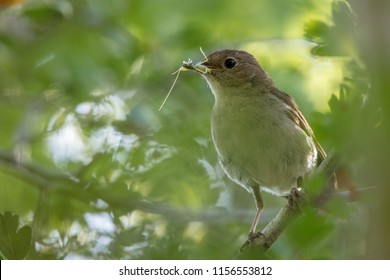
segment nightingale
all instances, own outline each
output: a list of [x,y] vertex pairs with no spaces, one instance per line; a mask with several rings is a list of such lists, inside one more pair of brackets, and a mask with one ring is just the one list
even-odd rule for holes
[[298,183],[312,172],[326,156],[324,151],[316,139],[310,126],[294,101],[288,94],[275,87],[271,78],[252,55],[244,51],[227,49],[214,52],[207,56],[205,60],[195,63],[191,61],[183,63],[183,68],[197,72],[205,78],[215,98],[211,116],[211,130],[212,138],[221,166],[229,178],[253,194],[257,209],[249,233],[249,239],[257,235],[256,228],[264,206],[261,191],[266,191],[276,195],[284,195],[293,188],[301,187]]

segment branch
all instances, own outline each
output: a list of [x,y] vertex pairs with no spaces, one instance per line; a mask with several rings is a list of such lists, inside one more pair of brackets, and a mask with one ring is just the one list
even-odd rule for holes
[[[11,154],[0,150],[0,165],[6,168],[9,174],[25,181],[39,190],[47,190],[51,193],[59,193],[87,204],[100,198],[107,203],[111,209],[131,212],[136,209],[148,213],[158,214],[170,220],[183,223],[191,221],[201,221],[207,223],[218,223],[222,224],[231,222],[233,220],[246,220],[250,221],[252,217],[251,211],[239,209],[196,211],[187,209],[171,207],[162,203],[151,201],[137,193],[133,193],[129,190],[129,195],[125,197],[116,195],[108,188],[96,185],[87,187],[89,182],[76,180],[74,176],[54,170],[32,163],[20,165]],[[321,193],[307,199],[295,191],[290,196],[289,203],[283,207],[269,223],[264,228],[261,235],[252,242],[244,244],[242,248],[243,251],[250,247],[260,251],[264,252],[271,247],[291,221],[301,213],[304,205],[308,204],[317,207],[321,207],[331,196],[338,195],[345,196],[345,193],[332,193],[327,187]],[[333,174],[337,169],[342,161],[331,153],[322,163],[317,169],[313,175],[306,183],[309,187],[311,181],[324,174]],[[266,211],[264,213],[267,219],[271,216],[274,211]],[[373,187],[369,188],[363,189],[357,191],[363,191],[372,190]]]
[[298,191],[296,188],[292,189],[290,194],[288,204],[281,209],[277,214],[265,227],[262,232],[258,234],[254,240],[247,240],[240,249],[240,252],[243,252],[249,248],[257,249],[261,253],[266,252],[278,238],[288,225],[290,223],[301,213],[305,205],[311,205],[315,207],[320,207],[327,201],[328,201],[332,193],[331,185],[334,178],[334,174],[342,162],[340,158],[335,157],[334,153],[331,153],[321,164],[306,182],[305,185],[310,186],[310,183],[320,176],[326,176],[325,185],[322,192],[308,200],[306,198],[306,194],[302,191]]
[[[245,209],[219,209],[203,211],[199,211],[182,208],[171,207],[165,204],[153,201],[136,193],[128,192],[128,196],[117,196],[111,189],[97,185],[87,187],[89,182],[77,180],[75,176],[41,166],[36,163],[29,163],[19,164],[12,154],[4,151],[0,150],[0,165],[7,174],[23,181],[40,191],[65,195],[80,202],[88,204],[92,201],[101,199],[107,203],[111,209],[132,212],[130,211],[139,210],[143,212],[161,215],[167,219],[179,222],[201,221],[207,223],[218,223],[222,224],[230,222],[232,219],[250,221],[252,217],[252,212]],[[274,211],[270,211],[263,213],[271,219]]]

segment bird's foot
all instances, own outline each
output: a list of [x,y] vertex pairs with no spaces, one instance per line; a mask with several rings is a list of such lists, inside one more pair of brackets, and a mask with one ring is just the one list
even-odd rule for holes
[[288,205],[291,207],[297,207],[300,209],[301,209],[301,205],[306,201],[304,191],[300,188],[294,188],[296,187],[292,188],[288,196],[287,197],[288,201]]
[[256,239],[261,238],[265,238],[265,235],[261,232],[251,232],[250,234],[249,232],[248,238],[245,242],[240,248],[240,252],[244,252]]

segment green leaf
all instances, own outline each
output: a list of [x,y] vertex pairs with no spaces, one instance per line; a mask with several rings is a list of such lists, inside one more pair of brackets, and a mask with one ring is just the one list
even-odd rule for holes
[[347,3],[343,1],[333,2],[332,9],[332,19],[330,23],[318,20],[311,20],[305,23],[304,30],[306,38],[318,44],[311,51],[312,55],[323,56],[349,56],[355,53],[356,30],[355,25],[356,19],[352,11]]
[[318,20],[310,20],[305,23],[304,28],[305,36],[310,40],[318,43],[323,42],[323,36],[329,29],[329,25],[322,21]]
[[313,248],[319,245],[325,238],[329,236],[333,228],[332,220],[331,220],[314,209],[310,208],[306,208],[304,214],[299,216],[288,228],[286,231],[286,236],[289,240],[291,242],[292,246],[296,246],[296,249],[303,250],[310,248]]
[[30,226],[24,226],[18,230],[19,222],[19,215],[14,215],[8,211],[3,214],[0,214],[0,252],[2,258],[11,259],[24,259],[30,249],[32,236],[32,232]]

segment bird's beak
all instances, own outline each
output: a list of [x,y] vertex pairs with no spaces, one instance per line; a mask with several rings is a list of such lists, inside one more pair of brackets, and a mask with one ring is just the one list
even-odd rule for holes
[[202,74],[207,74],[211,72],[211,69],[204,64],[208,61],[207,60],[195,63],[190,60],[187,62],[183,61],[182,68],[184,70],[193,70]]

